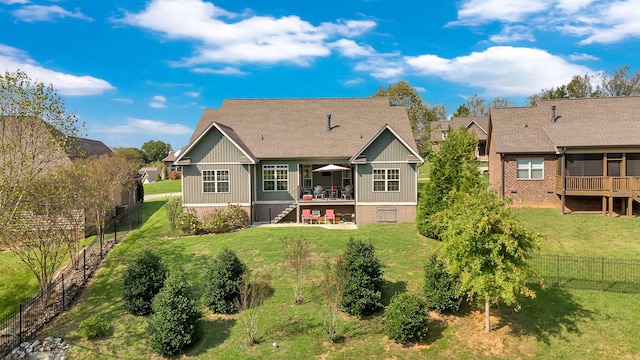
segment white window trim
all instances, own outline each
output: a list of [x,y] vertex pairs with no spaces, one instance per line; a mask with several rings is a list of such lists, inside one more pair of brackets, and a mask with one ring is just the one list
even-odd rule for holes
[[[289,179],[290,173],[288,164],[266,164],[262,166],[262,192],[289,192]],[[277,187],[278,178],[277,177],[277,170],[287,170],[287,184],[286,189],[282,190],[278,190]],[[267,181],[274,181],[274,190],[267,190],[264,188],[265,180],[265,170],[273,170],[276,177],[272,180]]]
[[[544,180],[545,177],[544,172],[544,158],[542,157],[522,157],[516,159],[516,179],[519,180],[533,180],[535,181]],[[533,168],[532,159],[538,159],[542,160],[541,167],[542,165],[542,174],[541,178],[532,178],[532,172]],[[517,175],[519,175],[518,173],[520,169],[518,167],[518,160],[524,160],[526,159],[527,161],[527,167],[528,175],[526,178],[522,178]]]
[[[374,168],[372,172],[372,191],[376,193],[380,193],[391,192],[396,193],[401,191],[400,186],[400,168]],[[375,170],[384,170],[384,179],[375,179]],[[392,179],[390,180],[388,174],[390,170],[396,170],[398,174],[398,179]],[[384,190],[375,190],[375,185],[376,181],[384,181]],[[398,190],[390,190],[388,185],[390,181],[398,182]]]
[[[202,182],[202,194],[227,194],[231,192],[231,172],[227,169],[207,169],[203,171]],[[204,181],[204,172],[214,172],[214,181]],[[224,182],[228,183],[228,191],[218,191],[218,183],[222,183],[220,182]],[[223,171],[227,171],[228,180],[224,181],[222,180],[218,180],[218,176],[219,176],[218,172],[222,172]],[[204,185],[206,183],[214,183],[215,191],[211,191],[207,192]]]

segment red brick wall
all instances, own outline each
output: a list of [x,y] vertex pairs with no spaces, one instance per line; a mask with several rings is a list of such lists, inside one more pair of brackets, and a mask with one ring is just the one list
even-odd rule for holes
[[[505,177],[504,181],[505,187],[505,196],[513,199],[513,206],[534,206],[553,207],[560,208],[561,202],[559,196],[555,194],[555,186],[557,171],[557,155],[553,154],[530,154],[526,155],[504,155],[504,171]],[[542,157],[544,160],[544,178],[540,180],[521,179],[517,179],[516,164],[516,159],[523,157]],[[501,173],[501,168],[498,172]]]

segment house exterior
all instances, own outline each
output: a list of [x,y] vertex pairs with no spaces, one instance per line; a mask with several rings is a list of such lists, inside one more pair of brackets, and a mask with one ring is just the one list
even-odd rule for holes
[[[319,210],[323,215],[327,209],[333,209],[338,217],[362,223],[414,221],[417,203],[417,166],[424,162],[418,153],[405,107],[391,107],[387,98],[326,98],[322,99],[265,99],[225,100],[219,109],[205,109],[189,143],[178,156],[175,163],[182,167],[182,193],[184,210],[199,214],[231,204],[241,205],[248,213],[253,222],[300,222],[303,209]],[[327,172],[313,171],[329,164],[341,166],[347,170]],[[314,189],[319,185],[323,190],[318,193]]]
[[492,185],[501,195],[513,198],[515,205],[556,207],[563,212],[598,212],[611,215],[630,215],[640,210],[640,97],[598,98],[542,100],[535,106],[491,109],[488,147],[489,159],[489,175]]
[[488,137],[489,119],[488,115],[483,117],[454,117],[449,121],[443,121],[433,122],[431,125],[431,142],[437,147],[439,143],[445,140],[449,131],[455,129],[462,127],[468,131],[474,132],[478,140],[478,146],[476,150],[476,156],[479,161],[488,161],[488,157],[486,147]]
[[141,183],[146,184],[155,182],[158,178],[158,176],[162,174],[160,170],[161,169],[159,169],[155,167],[143,167],[138,170],[138,174],[140,175],[140,179]]

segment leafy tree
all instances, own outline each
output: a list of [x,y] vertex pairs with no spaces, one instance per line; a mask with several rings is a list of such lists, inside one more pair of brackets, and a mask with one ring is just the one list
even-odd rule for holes
[[149,319],[149,325],[147,331],[150,336],[151,345],[154,351],[163,356],[171,356],[181,351],[186,347],[196,341],[200,335],[199,321],[202,315],[192,294],[188,283],[181,272],[175,272],[168,277],[163,288],[154,298],[152,304],[153,313]]
[[602,91],[607,96],[635,96],[640,94],[640,70],[636,70],[635,74],[629,72],[631,66],[625,65],[615,69],[612,75],[604,74],[602,81]]
[[307,238],[303,235],[293,238],[283,239],[287,264],[291,270],[293,277],[292,279],[294,291],[294,303],[298,305],[303,303],[304,300],[302,287],[310,260],[310,252],[311,244]]
[[469,117],[471,112],[471,111],[467,105],[465,104],[461,104],[453,114],[452,116],[455,117]]
[[349,274],[343,257],[339,255],[334,264],[326,260],[322,269],[322,274],[318,288],[320,295],[320,299],[321,309],[319,313],[323,323],[323,328],[331,342],[335,342],[340,338],[338,326],[338,322],[340,318],[340,309],[347,284],[349,278]]
[[467,98],[465,104],[460,105],[456,111],[453,115],[455,117],[477,117],[484,116],[488,115],[488,110],[492,108],[497,108],[513,106],[508,98],[504,98],[496,97],[487,105],[485,99],[481,97],[477,94],[475,94]]
[[160,161],[167,156],[172,149],[171,145],[162,141],[157,141],[151,140],[144,143],[141,148],[142,151],[145,155],[147,163],[155,162]]
[[447,271],[452,274],[460,274],[461,286],[469,297],[485,304],[485,331],[490,333],[490,305],[501,301],[508,305],[516,303],[519,294],[535,298],[535,293],[527,287],[527,281],[532,279],[535,273],[532,267],[527,263],[527,259],[538,249],[538,235],[527,231],[515,218],[508,206],[508,200],[499,199],[494,193],[487,189],[478,189],[476,194],[457,192],[451,195],[453,199],[448,208],[435,215],[433,221],[438,222],[443,229],[441,255],[447,266]]
[[425,156],[430,150],[430,124],[434,121],[444,120],[446,117],[446,112],[443,105],[437,105],[431,106],[425,103],[415,88],[411,86],[408,82],[402,80],[390,85],[386,88],[380,87],[373,95],[373,97],[389,97],[390,104],[393,106],[404,106],[407,110],[412,130],[421,155]]
[[481,175],[477,169],[477,160],[475,156],[475,150],[477,146],[477,139],[475,134],[464,129],[454,129],[448,132],[447,138],[442,142],[438,151],[431,155],[432,164],[430,178],[419,199],[416,222],[418,230],[422,235],[439,240],[441,230],[429,220],[431,216],[446,208],[448,204],[446,200],[447,195],[454,189],[461,191],[470,191],[483,182]]
[[365,315],[381,308],[382,289],[383,277],[382,264],[376,256],[374,247],[370,242],[363,240],[357,240],[351,237],[347,243],[347,247],[344,254],[345,265],[348,272],[350,274],[342,300],[342,308],[348,313],[352,315]]
[[205,282],[204,286],[205,290],[204,297],[205,304],[215,313],[228,314],[235,313],[238,309],[241,294],[240,292],[243,274],[247,271],[247,267],[240,260],[232,250],[225,248],[220,252],[207,271],[205,277]]
[[273,290],[271,286],[272,280],[270,274],[264,271],[253,274],[249,271],[243,273],[242,281],[240,285],[240,298],[238,302],[238,307],[241,313],[240,318],[244,326],[247,340],[250,344],[255,344],[258,339],[257,333],[258,333],[261,315],[263,309],[261,306],[265,300],[269,297]]
[[152,312],[152,300],[164,285],[168,271],[161,258],[150,251],[146,250],[130,262],[123,275],[123,283],[124,287],[123,294],[123,307],[129,312],[135,315],[146,315]]
[[72,150],[68,139],[79,134],[80,129],[75,114],[68,114],[65,109],[64,99],[58,96],[52,85],[46,85],[41,82],[32,81],[25,72],[19,70],[15,72],[6,72],[0,75],[0,170],[0,241],[4,241],[9,233],[8,228],[21,213],[30,209],[25,196],[34,179],[65,161],[67,151]]
[[118,147],[114,149],[115,156],[121,157],[138,166],[138,167],[142,167],[147,161],[144,153],[140,149],[131,147]]
[[171,231],[175,231],[178,225],[179,220],[182,213],[182,198],[178,196],[172,196],[167,199],[164,205],[171,230]]
[[539,93],[533,95],[526,99],[527,104],[530,106],[534,106],[540,100],[551,99],[574,98],[578,98],[599,97],[604,95],[600,86],[595,85],[595,77],[588,74],[582,75],[584,76],[577,75],[573,77],[571,81],[567,84],[556,87],[557,88],[544,89]]
[[389,305],[385,311],[386,324],[385,325],[385,332],[389,338],[401,344],[406,344],[412,342],[423,340],[427,336],[429,316],[426,310],[424,299],[415,294],[407,293],[399,293],[393,296]]
[[423,291],[425,299],[425,306],[430,309],[440,313],[444,311],[457,311],[462,303],[463,298],[459,279],[458,275],[449,274],[446,270],[446,264],[434,253],[428,259],[425,265],[425,275]]

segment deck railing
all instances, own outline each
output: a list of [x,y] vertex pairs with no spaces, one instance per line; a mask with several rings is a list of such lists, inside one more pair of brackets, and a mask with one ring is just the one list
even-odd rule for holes
[[[640,177],[633,177],[629,176],[619,177],[597,176],[565,176],[566,191],[591,191],[614,192],[632,192],[636,194],[640,194]],[[562,189],[562,176],[556,176],[556,187],[559,191]]]

